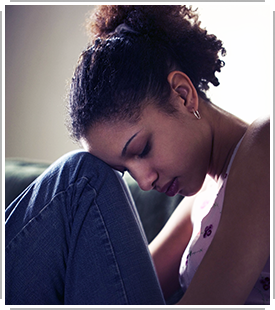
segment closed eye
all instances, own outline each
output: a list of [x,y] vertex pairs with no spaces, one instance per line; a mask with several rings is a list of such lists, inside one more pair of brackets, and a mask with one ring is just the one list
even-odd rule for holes
[[[144,158],[148,155],[151,150],[151,145],[149,141],[148,141],[145,146],[143,150],[138,156],[139,159],[140,157],[140,159]],[[125,168],[122,170],[119,171],[123,174],[121,175],[124,176],[124,173],[127,172],[130,174],[131,174],[129,170],[130,169]]]
[[147,156],[149,153],[151,149],[151,145],[150,145],[149,141],[148,141],[145,146],[141,154],[138,155],[139,158],[143,158]]

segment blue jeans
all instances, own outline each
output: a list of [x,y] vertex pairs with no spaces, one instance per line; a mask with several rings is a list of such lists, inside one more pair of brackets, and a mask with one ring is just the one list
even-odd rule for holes
[[137,213],[130,194],[119,173],[115,172],[107,165],[87,152],[79,151],[67,154],[57,161],[24,191],[6,210],[6,304],[25,304],[119,305],[165,304],[149,251],[146,239]]

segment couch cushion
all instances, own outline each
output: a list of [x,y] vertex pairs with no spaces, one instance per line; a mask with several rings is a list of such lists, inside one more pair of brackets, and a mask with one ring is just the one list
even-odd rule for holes
[[5,166],[5,208],[31,183],[42,173],[48,168],[49,164],[40,162],[33,162],[25,160],[17,159],[6,159]]

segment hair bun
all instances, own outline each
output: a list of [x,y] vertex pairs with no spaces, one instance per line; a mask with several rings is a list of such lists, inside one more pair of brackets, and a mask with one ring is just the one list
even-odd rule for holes
[[193,10],[185,6],[173,5],[98,5],[91,13],[87,22],[87,27],[88,35],[93,39],[98,36],[105,37],[114,32],[119,25],[123,24],[128,26],[131,30],[142,34],[155,35],[161,35],[166,34],[170,37],[169,33],[173,32],[175,28],[178,28],[179,19],[182,27],[187,27],[191,24],[184,19],[197,19],[197,16]]

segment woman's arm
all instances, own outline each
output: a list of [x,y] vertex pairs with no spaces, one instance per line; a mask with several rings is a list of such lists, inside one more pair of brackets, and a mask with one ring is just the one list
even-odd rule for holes
[[194,197],[185,197],[173,213],[164,227],[154,240],[150,243],[149,248],[153,258],[154,263],[160,283],[165,298],[170,297],[179,287],[179,267],[182,255],[191,237],[193,228],[191,220],[191,213]]
[[211,177],[207,176],[200,191],[196,195],[189,197],[185,197],[173,213],[162,230],[151,243],[149,246],[150,251],[152,255],[158,276],[165,298],[169,297],[178,290],[180,286],[179,281],[179,267],[183,253],[189,242],[193,231],[193,224],[191,218],[191,214],[196,201],[207,195],[208,198],[209,192],[217,185]]
[[270,254],[270,173],[270,154],[269,121],[256,122],[249,127],[233,163],[228,180],[225,196],[223,211],[217,232],[194,277],[188,289],[178,304],[222,304],[243,304],[247,298],[262,270]]

